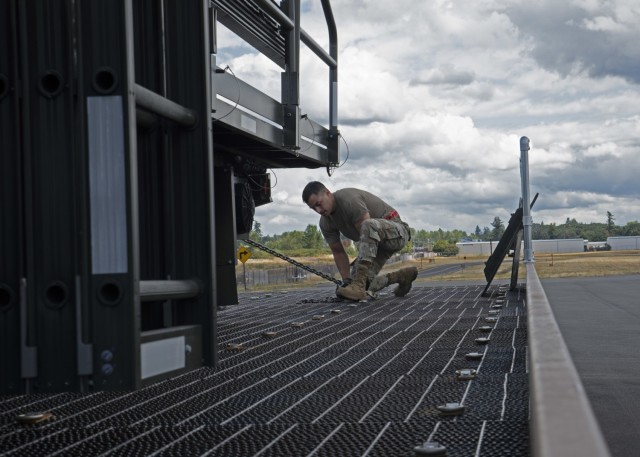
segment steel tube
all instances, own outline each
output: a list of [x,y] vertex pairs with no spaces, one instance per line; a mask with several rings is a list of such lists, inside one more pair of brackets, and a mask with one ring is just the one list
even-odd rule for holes
[[274,19],[279,23],[288,31],[294,28],[294,23],[279,7],[269,0],[256,0],[257,3]]
[[148,111],[173,121],[185,127],[193,127],[197,121],[197,114],[192,110],[182,106],[158,94],[142,86],[135,84],[135,94],[136,104]]
[[[330,68],[329,77],[329,92],[330,96],[329,105],[330,112],[329,123],[329,147],[332,152],[329,157],[330,161],[337,165],[339,157],[339,142],[338,119],[338,69],[337,65],[338,57],[338,42],[337,29],[331,5],[329,0],[322,0],[321,2],[328,28],[329,38],[329,50],[330,56],[335,60],[335,66]],[[327,168],[328,173],[330,168]]]
[[332,69],[336,68],[337,64],[336,60],[327,53],[307,32],[302,29],[300,30],[301,37],[301,41],[324,62]]
[[[256,0],[261,7],[287,31],[289,31],[295,28],[295,23],[277,6],[269,0]],[[325,51],[308,33],[301,29],[300,32],[302,42],[313,52],[331,68],[335,68],[337,64],[336,60]]]
[[526,137],[522,137],[520,140],[520,144],[521,156],[520,161],[521,177],[523,214],[524,240],[524,259],[525,263],[534,262],[532,243],[532,235],[531,231],[532,225],[532,219],[530,211],[530,193],[529,176],[528,153],[530,149],[530,140]]
[[140,298],[141,302],[160,301],[178,299],[185,299],[197,296],[201,290],[199,283],[195,280],[146,280],[140,282]]

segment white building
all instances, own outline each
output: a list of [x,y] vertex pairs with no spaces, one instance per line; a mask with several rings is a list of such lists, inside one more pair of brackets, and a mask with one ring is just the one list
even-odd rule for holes
[[607,245],[611,246],[611,250],[640,250],[640,236],[618,236],[614,237],[607,237]]
[[[585,248],[585,240],[581,239],[556,239],[552,240],[532,240],[534,254],[539,253],[565,253],[584,252]],[[455,243],[459,250],[458,256],[490,256],[498,245],[497,241],[478,241],[474,242],[467,242]],[[522,242],[521,247],[521,252],[524,252],[524,247]]]
[[459,249],[458,256],[490,256],[498,243],[497,241],[493,242],[474,241],[472,242],[460,242],[455,244]]
[[534,254],[541,253],[569,253],[584,252],[585,250],[586,241],[582,239],[556,239],[552,240],[532,240]]

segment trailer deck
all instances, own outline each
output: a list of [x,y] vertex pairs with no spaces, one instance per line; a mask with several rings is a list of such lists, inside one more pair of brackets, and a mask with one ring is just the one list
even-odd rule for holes
[[[241,294],[240,304],[218,311],[220,359],[218,368],[204,368],[130,392],[68,393],[3,397],[0,406],[0,449],[8,455],[307,455],[410,456],[427,441],[446,447],[447,456],[527,455],[529,446],[527,339],[527,321],[523,290],[508,292],[505,286],[492,286],[484,298],[481,286],[417,286],[403,299],[389,293],[373,301],[353,303],[335,299],[332,287]],[[53,418],[31,426],[17,423],[16,416],[31,411],[52,412]],[[438,409],[456,404],[465,407],[461,415],[448,415]],[[467,360],[474,352],[484,355],[480,360]],[[461,373],[475,378],[460,380]]]

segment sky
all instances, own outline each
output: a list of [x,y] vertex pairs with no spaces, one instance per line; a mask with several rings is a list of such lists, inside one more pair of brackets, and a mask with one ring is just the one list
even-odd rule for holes
[[[308,224],[317,224],[319,217],[302,202],[301,193],[307,181],[319,180],[332,190],[352,186],[373,192],[395,207],[410,226],[418,230],[457,229],[472,233],[476,227],[490,227],[496,216],[506,223],[519,204],[521,193],[520,166],[520,137],[530,138],[529,165],[531,195],[540,194],[532,212],[533,222],[563,224],[569,217],[585,223],[607,221],[607,212],[611,212],[617,225],[640,220],[640,4],[635,0],[497,0],[421,1],[331,0],[338,31],[338,125],[342,137],[340,155],[343,164],[330,177],[325,169],[271,169],[273,203],[256,208],[256,217],[265,235],[305,229]],[[218,31],[218,66],[228,65],[237,77],[280,100],[280,68],[226,30]],[[326,65],[303,45],[301,53],[301,110],[314,120],[328,126],[329,75]],[[302,0],[301,27],[327,50],[328,37],[320,0]]]

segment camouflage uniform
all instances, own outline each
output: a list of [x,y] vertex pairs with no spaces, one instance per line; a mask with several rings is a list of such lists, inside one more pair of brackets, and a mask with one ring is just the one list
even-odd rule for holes
[[[402,249],[410,239],[410,233],[409,226],[401,220],[396,210],[378,197],[368,192],[358,189],[346,188],[333,192],[336,202],[336,210],[330,216],[320,216],[320,227],[325,240],[330,244],[340,240],[340,233],[358,243],[358,257],[352,265],[352,278],[354,265],[360,261],[371,262],[372,266],[367,274],[368,286],[391,256]],[[371,218],[362,222],[360,233],[355,230],[355,224],[367,212]],[[374,292],[380,288],[375,288]]]

